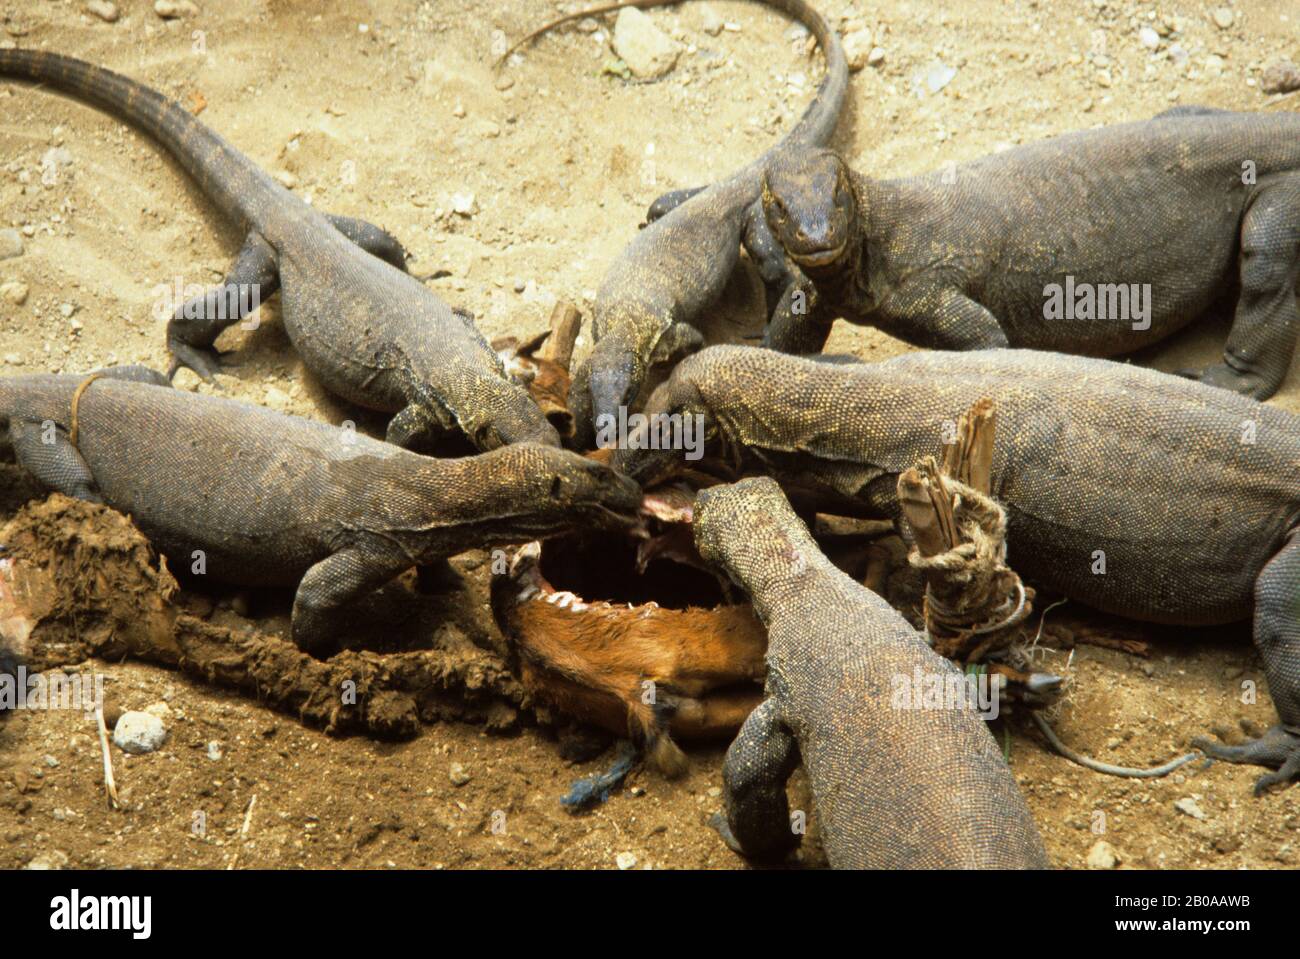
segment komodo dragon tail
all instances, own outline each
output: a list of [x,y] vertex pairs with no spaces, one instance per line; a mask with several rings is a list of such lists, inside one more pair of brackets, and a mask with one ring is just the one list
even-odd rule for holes
[[[848,65],[840,40],[827,21],[805,0],[753,0],[780,12],[804,25],[814,36],[826,59],[827,69],[816,95],[797,124],[768,153],[796,145],[826,145],[836,125],[848,87]],[[498,62],[504,62],[513,52],[557,26],[568,22],[630,7],[646,9],[677,4],[684,0],[624,0],[620,2],[590,8],[565,15],[534,30],[510,47]]]
[[114,72],[74,58],[44,51],[21,49],[0,49],[0,77],[25,79],[60,90],[140,128],[163,146],[186,170],[220,210],[245,230],[253,225],[266,235],[266,219],[293,196],[254,165],[248,158],[178,104],[142,84]]

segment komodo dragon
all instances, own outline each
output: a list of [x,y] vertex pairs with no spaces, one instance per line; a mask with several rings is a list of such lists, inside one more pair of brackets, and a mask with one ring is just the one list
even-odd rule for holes
[[726,820],[714,822],[732,849],[756,860],[780,859],[799,843],[788,813],[786,781],[801,760],[808,776],[829,862],[835,868],[1047,868],[1046,854],[1026,804],[986,724],[964,699],[936,708],[902,708],[895,697],[899,679],[912,683],[915,676],[939,677],[945,685],[963,689],[961,671],[928,648],[923,638],[884,600],[852,580],[824,556],[773,480],[764,476],[700,492],[695,509],[695,540],[702,556],[726,571],[752,598],[755,611],[768,630],[766,698],[750,715],[727,753],[723,768]]
[[480,455],[455,459],[425,457],[347,430],[244,403],[154,385],[162,375],[136,369],[102,371],[98,376],[40,375],[0,379],[0,427],[7,423],[17,461],[45,484],[68,495],[102,503],[129,515],[158,549],[191,569],[197,561],[213,579],[243,585],[297,585],[291,628],[293,640],[303,649],[317,649],[348,604],[412,567],[429,567],[462,550],[532,540],[585,525],[624,530],[636,523],[642,496],[635,482],[574,453],[538,444],[514,444]]
[[906,341],[933,348],[960,350],[1013,346],[1101,356],[1124,354],[1162,339],[1200,317],[1236,306],[1223,362],[1186,375],[1263,400],[1275,393],[1289,371],[1300,326],[1295,290],[1300,277],[1300,116],[1179,107],[1144,121],[1062,135],[918,177],[873,180],[851,170],[840,156],[825,149],[788,151],[767,167],[763,201],[769,227],[800,275],[774,313],[764,345],[798,354],[820,351],[836,317],[875,326]]
[[[570,398],[578,447],[593,446],[598,417],[617,416],[618,408],[634,402],[652,365],[672,362],[699,348],[704,340],[692,323],[720,297],[737,264],[742,239],[770,291],[783,292],[788,281],[782,256],[767,233],[760,203],[760,172],[774,151],[786,145],[824,145],[833,133],[847,90],[849,68],[835,30],[804,0],[757,0],[803,23],[816,39],[826,59],[826,73],[799,122],[777,145],[726,179],[702,189],[677,191],[656,201],[653,213],[664,214],[641,231],[610,266],[597,292],[591,324],[593,352],[575,372]],[[577,12],[552,22],[521,40],[518,46],[559,23],[626,6],[651,7],[667,5],[680,0],[641,0]]]
[[168,345],[174,357],[172,371],[186,365],[208,380],[221,368],[213,344],[224,328],[244,318],[251,303],[250,288],[262,299],[281,288],[285,330],[306,364],[331,391],[366,408],[395,413],[386,437],[397,445],[422,447],[458,429],[480,450],[524,440],[559,446],[559,436],[523,388],[508,381],[502,363],[467,316],[451,309],[404,269],[404,249],[391,235],[366,222],[319,213],[261,171],[254,163],[177,104],[133,80],[78,60],[37,50],[0,50],[0,76],[26,78],[68,93],[137,126],[158,141],[186,169],[220,211],[249,235],[223,286],[179,307],[168,328]]
[[[1254,617],[1254,639],[1282,725],[1242,747],[1197,742],[1214,757],[1278,768],[1258,779],[1256,792],[1300,774],[1300,417],[1230,392],[1159,372],[1109,361],[1024,350],[913,353],[877,363],[845,365],[745,347],[712,347],[685,360],[647,402],[647,424],[667,413],[703,415],[705,437],[738,460],[819,495],[827,510],[898,519],[896,478],[924,455],[938,453],[960,414],[983,397],[993,401],[999,425],[990,491],[1008,510],[1008,563],[1029,580],[1109,613],[1169,624],[1210,625]],[[636,437],[611,462],[645,483],[671,468],[680,451],[635,449]]]

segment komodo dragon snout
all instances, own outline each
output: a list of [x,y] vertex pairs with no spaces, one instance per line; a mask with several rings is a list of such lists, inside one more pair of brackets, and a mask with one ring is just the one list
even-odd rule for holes
[[639,524],[643,493],[637,482],[610,467],[565,450],[532,444],[515,444],[482,459],[484,474],[478,486],[482,492],[474,507],[480,516],[508,518],[512,529],[527,530],[538,537],[569,530],[582,523],[593,523],[601,528],[624,530]]
[[852,260],[859,204],[846,163],[831,150],[811,151],[785,151],[775,157],[764,173],[762,184],[762,204],[767,223],[775,238],[794,264],[815,279],[835,272]]

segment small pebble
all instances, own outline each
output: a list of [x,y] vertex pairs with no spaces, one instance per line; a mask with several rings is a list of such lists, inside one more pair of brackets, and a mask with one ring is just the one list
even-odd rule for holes
[[638,9],[629,7],[621,10],[616,21],[613,36],[613,47],[615,52],[624,62],[635,76],[645,79],[653,79],[667,74],[676,64],[681,48],[657,26],[653,19]]
[[1213,15],[1213,20],[1217,27],[1224,30],[1228,29],[1233,25],[1234,19],[1233,11],[1229,8],[1225,7],[1219,7],[1214,10]]
[[156,751],[167,739],[167,731],[162,721],[153,715],[140,711],[129,711],[122,714],[115,725],[113,733],[113,741],[123,751],[133,754],[142,754]]
[[1271,94],[1288,93],[1300,88],[1300,67],[1290,60],[1280,60],[1270,65],[1263,73],[1260,79],[1260,88],[1264,93]]
[[199,11],[198,7],[190,0],[155,0],[153,7],[156,14],[162,19],[175,19],[197,15]]
[[17,306],[23,305],[27,300],[29,293],[29,289],[27,285],[23,283],[15,281],[0,284],[0,295],[9,302]]
[[87,12],[108,23],[115,23],[119,18],[119,11],[116,5],[108,0],[90,0],[84,5]]
[[14,258],[23,254],[24,248],[22,237],[16,229],[2,229],[0,233],[0,260]]
[[1147,49],[1154,51],[1159,47],[1161,38],[1154,28],[1148,26],[1144,26],[1138,30],[1139,42]]
[[616,855],[616,863],[619,870],[624,871],[633,868],[637,862],[636,856],[630,852],[622,852]]
[[1195,819],[1202,821],[1208,819],[1207,815],[1195,800],[1189,796],[1175,801],[1174,805],[1177,810]]
[[207,742],[206,752],[207,758],[212,761],[220,761],[223,757],[223,753],[222,744],[218,741],[214,741]]
[[866,30],[859,30],[844,36],[842,43],[850,71],[857,72],[863,69],[868,64],[870,55],[874,49],[870,32]]
[[1103,840],[1094,844],[1089,850],[1086,857],[1086,864],[1089,869],[1105,870],[1114,869],[1120,860],[1114,848],[1107,842]]
[[469,783],[471,779],[471,775],[460,762],[454,762],[450,764],[449,773],[449,778],[452,784],[457,787],[463,786]]

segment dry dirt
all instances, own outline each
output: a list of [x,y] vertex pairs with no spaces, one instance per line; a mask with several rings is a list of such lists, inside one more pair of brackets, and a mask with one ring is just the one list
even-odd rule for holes
[[[121,0],[122,19],[110,25],[82,12],[82,3],[0,0],[0,40],[77,55],[124,72],[189,104],[207,103],[201,118],[322,209],[376,220],[401,238],[440,295],[475,312],[487,335],[541,330],[556,295],[587,303],[611,258],[633,235],[646,204],[665,189],[713,180],[768,146],[802,108],[821,66],[793,42],[784,19],[751,3],[714,0],[712,7],[740,29],[707,35],[701,3],[651,13],[656,22],[691,46],[665,81],[640,85],[601,73],[609,52],[598,37],[570,29],[540,41],[498,84],[489,68],[496,30],[512,38],[557,10],[555,4],[505,0],[438,3],[202,1],[197,17],[164,23],[143,0]],[[693,750],[690,775],[672,784],[643,772],[595,813],[570,817],[556,800],[574,778],[607,765],[611,756],[575,766],[560,759],[554,741],[530,724],[436,723],[404,743],[331,736],[251,700],[160,667],[130,661],[101,664],[116,709],[170,703],[171,738],[159,753],[117,760],[126,810],[105,808],[93,727],[80,712],[22,713],[0,728],[0,868],[27,865],[198,867],[613,867],[618,853],[633,853],[638,867],[741,868],[705,824],[719,804],[721,750]],[[1281,56],[1295,57],[1300,1],[1238,0],[1226,29],[1211,20],[1216,4],[1103,2],[817,2],[824,12],[872,29],[885,61],[856,74],[836,143],[859,169],[883,176],[917,172],[1071,129],[1150,116],[1176,102],[1277,110],[1257,86],[1261,69]],[[31,289],[22,307],[0,299],[0,356],[10,373],[84,370],[107,363],[166,364],[158,287],[216,282],[240,243],[175,165],[123,124],[55,95],[0,84],[0,225],[27,232],[24,255],[0,262],[0,283],[19,280]],[[1046,752],[1038,736],[1013,719],[1010,758],[1057,866],[1078,867],[1101,838],[1127,867],[1279,868],[1300,863],[1300,789],[1251,798],[1255,769],[1218,764],[1150,782],[1100,778]],[[1235,736],[1273,721],[1270,699],[1241,703],[1242,682],[1264,683],[1245,626],[1214,632],[1159,630],[1088,617],[1114,634],[1151,641],[1150,660],[1084,646],[1073,657],[1074,690],[1057,721],[1068,743],[1113,762],[1148,765],[1184,750],[1191,736],[1214,728]],[[288,347],[273,300],[258,331],[227,334],[239,365],[219,386],[225,394],[336,422],[357,414],[325,394]],[[1144,358],[1165,369],[1214,361],[1225,331],[1210,324]],[[908,348],[876,332],[838,328],[831,345],[875,360]],[[918,95],[912,79],[937,58],[958,71],[941,93]],[[1137,27],[1170,16],[1182,22],[1156,55],[1140,45]],[[4,518],[36,492],[6,471]],[[284,596],[255,611],[260,629],[283,629]],[[1294,369],[1276,405],[1300,411],[1300,372]],[[481,617],[486,596],[469,580],[466,617]],[[220,594],[214,617],[237,629],[242,621]],[[473,193],[476,213],[452,214],[452,195]],[[1173,41],[1189,54],[1177,64],[1166,53]],[[1078,625],[1068,607],[1052,616]],[[255,795],[247,836],[238,836]],[[453,763],[469,780],[453,785]]]

